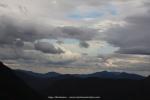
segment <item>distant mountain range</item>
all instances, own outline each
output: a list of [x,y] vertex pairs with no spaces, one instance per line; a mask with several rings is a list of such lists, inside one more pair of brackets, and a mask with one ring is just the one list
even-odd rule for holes
[[98,72],[90,74],[61,74],[53,72],[50,72],[45,74],[35,73],[31,71],[17,70],[13,70],[4,65],[1,61],[0,63],[0,100],[49,100],[47,96],[67,96],[65,97],[74,96],[100,96],[101,98],[95,100],[150,100],[150,77],[144,77],[139,75],[126,73],[124,72],[110,72],[106,71]]
[[[106,71],[98,72],[90,74],[62,74],[54,72],[49,72],[45,74],[37,73],[30,71],[19,70],[15,70],[16,74],[20,76],[20,75],[24,77],[26,76],[30,76],[44,78],[52,78],[59,79],[63,79],[71,77],[82,78],[94,78],[109,79],[127,79],[140,80],[146,78],[143,76],[135,74],[131,74],[124,72],[110,72]],[[22,74],[27,74],[25,75]]]

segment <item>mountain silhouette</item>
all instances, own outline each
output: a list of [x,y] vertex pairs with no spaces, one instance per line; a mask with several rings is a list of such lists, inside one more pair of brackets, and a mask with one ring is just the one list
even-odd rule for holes
[[0,63],[0,100],[45,100],[44,98],[37,93],[31,88],[21,79],[17,76],[15,75],[14,71],[9,68],[6,66],[1,62]]
[[55,95],[64,96],[98,96],[102,98],[99,100],[150,100],[150,94],[149,96],[150,90],[150,80],[148,79],[137,80],[129,79],[108,79],[94,78],[92,77],[88,78],[84,78],[71,77],[67,78],[58,80],[49,80],[49,82],[51,82],[55,83],[46,88],[47,89],[42,92],[46,94],[46,95],[50,95],[55,96]]
[[0,100],[46,100],[44,99],[50,96],[64,96],[68,97],[73,96],[77,97],[80,96],[91,96],[100,97],[100,98],[95,100],[150,100],[150,77],[145,77],[138,75],[134,74],[130,74],[123,72],[109,72],[105,71],[101,72],[97,72],[92,74],[84,74],[86,75],[78,74],[60,74],[55,72],[51,72],[44,74],[39,73],[35,73],[31,71],[17,70],[13,70],[9,68],[2,63],[0,63]]
[[126,73],[124,72],[110,72],[106,71],[98,72],[91,74],[60,74],[55,72],[51,72],[44,74],[35,73],[30,71],[16,70],[17,75],[21,77],[25,81],[32,87],[42,95],[46,96],[99,96],[102,98],[99,100],[134,100],[132,99],[139,100],[150,100],[150,95],[149,97],[150,89],[150,78],[148,77],[144,77],[139,75]]
[[25,77],[29,76],[27,77],[31,76],[41,78],[51,78],[56,77],[61,75],[63,75],[55,72],[49,72],[45,74],[32,72],[32,71],[19,70],[15,70],[15,73],[19,75],[20,77],[20,75]]
[[38,77],[45,78],[52,78],[59,79],[63,79],[71,77],[86,78],[95,77],[93,78],[97,78],[112,79],[127,79],[140,80],[146,78],[143,76],[135,74],[131,74],[123,72],[109,72],[107,71],[97,72],[90,74],[62,74],[54,72],[49,72],[45,74],[37,73],[30,71],[19,70],[15,70],[15,72],[20,76],[24,76],[21,78],[25,78],[25,76],[27,77],[32,76],[36,77],[40,78]]
[[92,74],[80,75],[78,76],[86,78],[89,77],[101,78],[106,79],[128,79],[139,80],[144,79],[144,77],[136,74],[131,74],[123,72],[113,72],[104,71],[100,72],[97,72]]

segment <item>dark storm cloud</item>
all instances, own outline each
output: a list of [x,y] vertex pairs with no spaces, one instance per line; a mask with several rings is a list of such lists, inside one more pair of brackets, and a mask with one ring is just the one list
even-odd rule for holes
[[88,48],[89,46],[89,44],[85,41],[80,41],[79,46],[82,48]]
[[39,38],[40,37],[37,33],[37,31],[34,27],[29,24],[28,26],[25,24],[21,23],[17,23],[17,20],[4,16],[0,16],[0,43],[1,45],[8,44],[13,44],[16,40],[17,39],[21,39],[23,41],[33,41]]
[[25,22],[18,22],[17,20],[4,16],[0,16],[0,44],[12,44],[17,39],[21,39],[23,41],[27,41],[34,42],[35,40],[47,38],[49,39],[52,38],[54,39],[59,38],[71,38],[81,40],[89,40],[93,38],[97,33],[97,30],[92,29],[88,28],[84,28],[66,27],[45,27],[38,24],[31,23]]
[[71,27],[64,27],[60,28],[61,31],[64,35],[64,37],[72,38],[82,40],[91,40],[97,33],[98,35],[98,30],[89,28],[77,27],[73,27],[69,26]]
[[58,48],[56,48],[53,44],[46,42],[42,42],[38,41],[40,42],[35,43],[35,49],[38,50],[43,51],[41,52],[46,53],[59,54],[64,53],[64,51],[62,49]]
[[148,14],[138,16],[130,17],[129,17],[125,19],[127,23],[127,25],[123,27],[119,27],[113,28],[108,31],[107,32],[108,36],[106,38],[107,41],[111,44],[117,47],[120,47],[119,51],[116,52],[118,52],[128,54],[128,53],[131,54],[144,54],[149,55],[150,53],[150,12],[146,13]]
[[131,54],[139,54],[146,55],[150,55],[150,48],[148,47],[144,47],[142,48],[121,48],[118,52],[117,50],[118,53]]

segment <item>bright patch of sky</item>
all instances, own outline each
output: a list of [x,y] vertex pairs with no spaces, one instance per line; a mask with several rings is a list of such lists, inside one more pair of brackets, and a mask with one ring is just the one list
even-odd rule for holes
[[58,40],[54,39],[48,39],[50,40],[46,39],[44,39],[40,41],[48,42],[55,45],[56,46],[64,48],[76,53],[82,54],[86,54],[90,56],[96,56],[100,54],[111,54],[115,52],[115,51],[119,49],[115,47],[114,47],[111,45],[103,41],[94,40],[88,41],[86,42],[90,45],[89,46],[88,48],[81,48],[79,45],[80,41],[75,39],[60,39],[59,41],[60,41],[64,42],[62,44],[58,44],[57,42]]
[[[93,19],[100,18],[104,17],[109,14],[109,15],[116,16],[117,16],[118,12],[117,7],[115,5],[109,4],[105,6],[100,8],[86,7],[84,7],[80,8],[80,7],[74,11],[70,14],[67,16],[71,19],[78,20],[89,19]],[[83,10],[80,9],[85,9]]]

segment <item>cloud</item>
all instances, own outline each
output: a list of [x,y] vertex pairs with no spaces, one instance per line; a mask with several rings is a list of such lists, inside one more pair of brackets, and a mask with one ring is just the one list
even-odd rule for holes
[[9,7],[8,6],[8,5],[1,3],[0,2],[0,7],[5,8]]
[[13,43],[18,47],[23,47],[24,46],[24,42],[20,39],[15,39],[17,40]]
[[92,39],[92,38],[96,33],[96,29],[94,32],[93,29],[87,28],[80,28],[69,26],[71,27],[49,27],[31,22],[20,20],[18,19],[17,21],[15,18],[11,18],[7,16],[0,16],[0,40],[1,48],[0,46],[1,51],[0,53],[1,59],[9,60],[12,59],[16,60],[20,59],[27,60],[27,62],[30,58],[31,62],[33,61],[38,61],[42,59],[48,62],[55,63],[53,62],[59,63],[68,62],[68,63],[72,62],[77,59],[76,58],[80,57],[80,54],[75,53],[68,50],[63,50],[63,49],[59,47],[55,47],[53,44],[45,42],[37,42],[36,44],[36,41],[39,41],[43,39],[49,39],[66,38],[70,38],[78,40],[87,40]]
[[116,27],[112,28],[105,32],[106,36],[106,41],[115,46],[121,48],[117,52],[121,53],[130,54],[142,54],[149,55],[150,53],[150,38],[150,27],[149,29],[150,23],[150,11],[148,11],[145,15],[131,16],[126,18],[125,20],[127,23],[127,25],[121,27]]
[[13,60],[18,59],[22,56],[19,56],[23,54],[23,52],[22,50],[19,46],[17,49],[17,46],[4,45],[6,46],[1,46],[0,49],[0,59],[3,60],[15,59]]
[[75,27],[69,26],[71,27],[57,27],[41,25],[40,24],[26,21],[26,22],[22,20],[18,20],[5,16],[0,16],[0,44],[12,44],[17,40],[15,39],[19,39],[23,41],[29,42],[33,42],[40,39],[49,39],[66,38],[70,38],[80,40],[90,40],[99,32],[95,29],[87,28]]
[[134,72],[138,71],[136,72],[141,71],[150,71],[149,64],[150,64],[149,60],[150,62],[150,56],[148,55],[141,55],[127,54],[123,54],[115,53],[117,54],[107,55],[100,56],[98,57],[100,60],[102,62],[97,65],[102,66],[103,66],[102,69],[109,70],[115,70],[130,71],[136,71]]
[[[105,15],[104,18],[110,18],[116,14],[119,8],[123,13],[132,13],[136,12],[134,8],[138,4],[146,0],[124,0],[126,1],[120,0],[91,0],[77,0],[72,2],[72,0],[37,0],[31,0],[23,1],[13,0],[13,2],[10,0],[2,0],[4,1],[0,1],[0,3],[2,6],[7,5],[7,8],[0,7],[0,15],[4,15],[12,17],[16,17],[14,18],[19,19],[34,21],[39,23],[43,23],[48,25],[57,26],[78,26],[91,24],[96,21],[96,22],[99,21],[102,14],[105,13],[106,17]],[[84,16],[88,13],[86,12],[91,12],[90,15],[86,16],[89,18],[83,18],[82,20],[76,21],[78,20],[75,21],[69,18],[68,17],[72,15],[73,12],[77,12],[75,11],[79,12],[79,15],[77,16]],[[125,7],[127,10],[127,8],[131,11],[129,12],[124,12],[124,5],[123,6],[123,12],[122,9],[122,4],[126,4],[129,7]],[[96,18],[94,17],[97,15],[98,15]],[[86,23],[89,21],[91,23]],[[133,8],[133,10],[131,9],[129,8]],[[135,4],[134,6],[132,5]],[[95,16],[94,14],[95,12]]]
[[4,46],[6,47],[1,47],[0,50],[0,60],[5,61],[14,60],[20,63],[26,63],[26,65],[33,65],[34,68],[34,64],[40,64],[38,65],[48,66],[50,63],[50,65],[69,64],[75,61],[80,58],[81,55],[77,53],[74,53],[68,50],[64,49],[63,50],[64,52],[60,54],[59,53],[55,54],[57,53],[45,53],[41,51],[33,49],[26,50],[21,48],[18,48],[14,47],[10,48],[10,46]]
[[82,48],[88,48],[89,46],[89,44],[88,43],[84,41],[80,41],[79,46]]
[[71,27],[62,27],[60,28],[62,33],[64,34],[64,37],[69,38],[71,38],[81,40],[91,40],[97,33],[98,35],[98,30],[96,29],[89,28],[77,27],[73,27],[69,26]]
[[64,42],[60,40],[57,40],[56,43],[60,45],[63,44],[64,44]]
[[[16,62],[13,66],[30,66],[30,68],[34,66],[55,66],[73,68],[71,67],[77,68],[79,72],[81,67],[91,71],[104,70],[111,69],[132,70],[149,70],[148,65],[149,57],[145,56],[150,54],[149,28],[150,14],[148,10],[149,9],[148,0],[82,0],[27,0],[23,1],[13,0],[13,2],[10,0],[0,0],[0,46],[0,59],[5,60],[9,62],[10,60]],[[117,49],[113,47],[119,48],[115,55],[105,55],[109,53],[113,53]],[[104,53],[104,57],[97,58],[96,56]],[[143,54],[143,57],[139,56],[139,54]],[[146,2],[147,5],[142,5]],[[68,38],[71,41],[67,41]],[[83,49],[84,48],[89,48],[87,49]],[[47,41],[40,41],[45,40]],[[110,46],[111,45],[115,47]]]
[[73,62],[80,58],[80,54],[74,53],[69,51],[65,51],[64,53],[59,54],[45,53],[35,50],[26,50],[23,52],[23,56],[22,57],[24,62],[27,61],[31,61],[31,64],[37,64],[35,63],[40,64],[42,64],[46,66],[50,65],[48,64],[52,65],[56,65],[54,64],[59,65],[60,65],[64,64],[63,65],[72,63]]
[[36,28],[31,25],[33,24],[27,24],[24,22],[23,24],[22,22],[20,23],[18,19],[18,21],[15,19],[5,16],[0,16],[0,44],[8,44],[12,45],[17,39],[19,39],[23,41],[34,41],[40,37],[42,37],[38,35],[38,32],[35,32],[38,30],[34,29]]
[[51,43],[38,41],[38,42],[33,45],[35,45],[35,49],[38,50],[42,51],[42,52],[46,53],[59,54],[64,53],[64,51],[57,47],[57,48],[52,44]]

